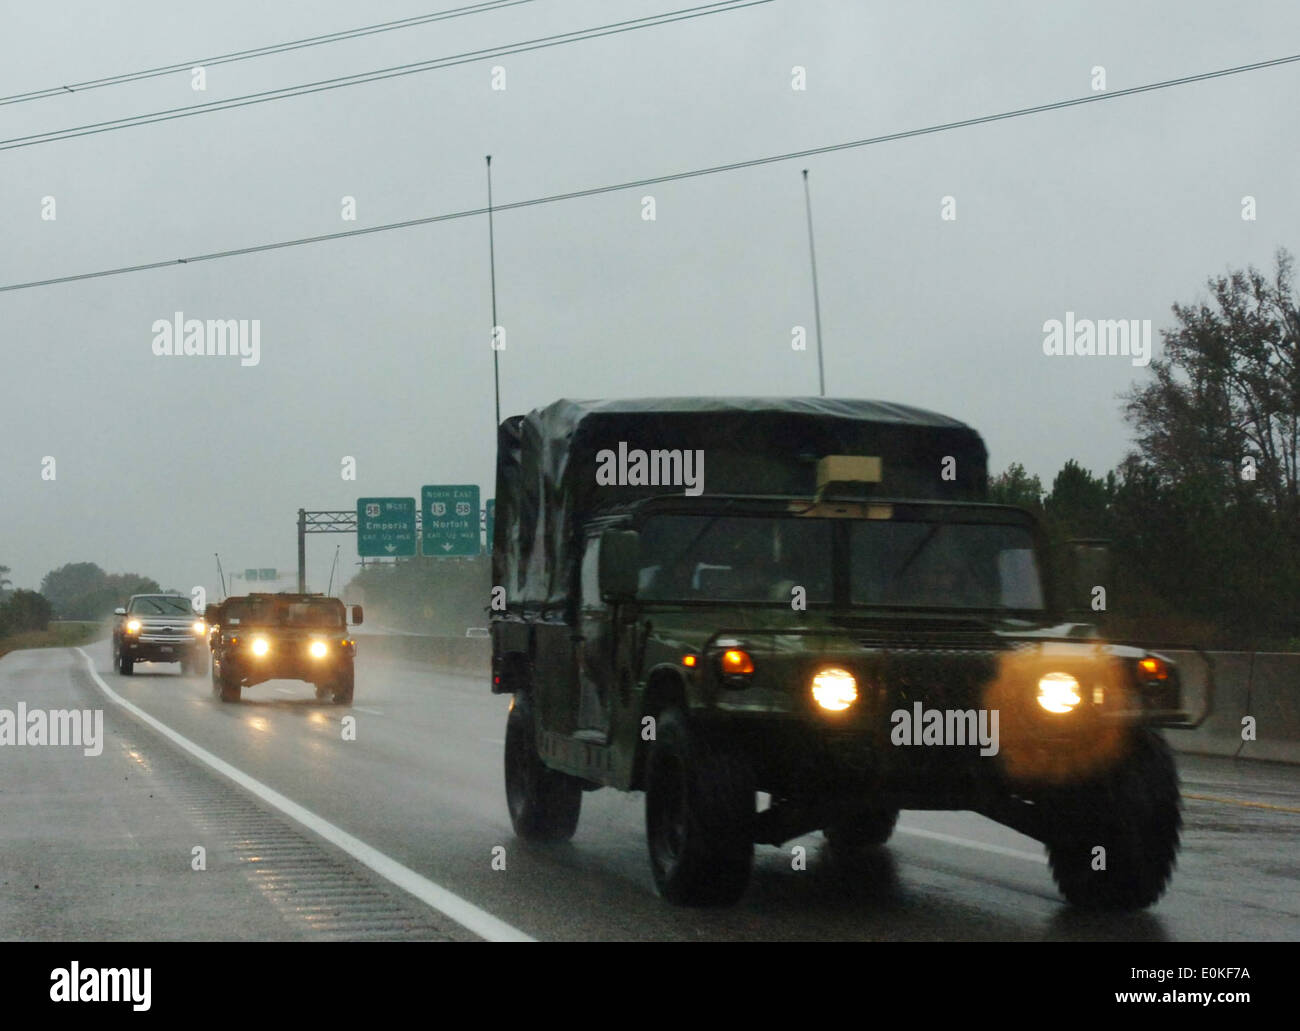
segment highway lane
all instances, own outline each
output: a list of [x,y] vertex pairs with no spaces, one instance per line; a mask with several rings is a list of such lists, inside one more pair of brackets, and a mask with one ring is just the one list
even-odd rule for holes
[[[489,694],[484,678],[437,674],[416,663],[359,655],[355,706],[350,710],[315,701],[310,685],[276,681],[247,690],[239,705],[224,705],[212,697],[207,680],[177,676],[175,666],[141,664],[130,678],[111,672],[107,643],[86,649],[101,677],[115,690],[185,737],[465,900],[538,939],[1023,940],[1060,939],[1178,940],[1296,940],[1300,930],[1300,768],[1180,756],[1186,801],[1184,845],[1170,891],[1155,908],[1132,915],[1092,915],[1075,912],[1060,902],[1038,843],[970,813],[905,813],[895,836],[865,869],[846,874],[825,860],[819,833],[777,848],[760,846],[751,890],[734,910],[682,910],[664,904],[654,893],[645,852],[642,796],[603,791],[586,794],[582,822],[572,843],[538,847],[515,840],[506,815],[501,766],[507,699]],[[78,681],[87,698],[103,694],[67,660],[68,651],[44,654],[51,675]],[[807,870],[793,869],[793,846],[806,848]],[[356,719],[356,740],[344,740],[342,719]]]

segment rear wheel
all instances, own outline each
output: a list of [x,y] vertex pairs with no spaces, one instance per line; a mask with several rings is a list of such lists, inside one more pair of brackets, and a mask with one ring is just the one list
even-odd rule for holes
[[671,709],[660,716],[647,765],[646,814],[647,837],[653,876],[659,892],[667,901],[684,905],[731,905],[739,900],[748,884],[753,860],[755,785],[752,769],[739,754],[690,721],[680,710]]
[[1155,732],[1145,728],[1136,735],[1131,753],[1121,766],[1085,786],[1074,789],[1054,807],[1045,840],[1052,873],[1063,895],[1072,905],[1091,909],[1138,909],[1151,905],[1163,894],[1176,861],[1181,825],[1181,797],[1176,767],[1167,743]]
[[581,810],[582,783],[577,779],[545,767],[537,752],[535,718],[532,700],[526,692],[515,693],[507,722],[504,759],[507,802],[513,829],[520,838],[543,841],[569,840],[576,831]]

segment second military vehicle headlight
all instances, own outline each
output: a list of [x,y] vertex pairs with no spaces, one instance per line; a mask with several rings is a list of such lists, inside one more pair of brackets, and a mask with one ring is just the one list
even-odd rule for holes
[[325,642],[321,640],[313,640],[309,647],[309,654],[314,658],[322,658],[326,656],[328,648]]
[[833,667],[820,670],[814,676],[812,682],[812,694],[817,703],[825,710],[836,712],[847,710],[857,699],[858,695],[856,680],[852,674],[841,668]]
[[1081,702],[1080,686],[1076,678],[1068,673],[1052,672],[1041,677],[1038,683],[1038,704],[1050,713],[1063,714],[1073,711]]
[[257,656],[265,656],[269,651],[269,643],[265,637],[257,637],[252,641],[251,646],[252,653]]

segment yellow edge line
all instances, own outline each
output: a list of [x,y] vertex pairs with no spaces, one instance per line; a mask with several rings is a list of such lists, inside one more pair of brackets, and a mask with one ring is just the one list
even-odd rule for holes
[[1185,792],[1183,797],[1192,799],[1244,807],[1254,808],[1300,814],[1300,808],[1277,805],[1259,802],[1231,799]]

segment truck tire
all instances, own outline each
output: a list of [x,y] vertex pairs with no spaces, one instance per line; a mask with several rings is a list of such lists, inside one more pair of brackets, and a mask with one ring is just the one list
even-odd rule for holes
[[223,703],[231,703],[240,701],[241,693],[241,687],[238,681],[227,676],[223,670],[219,674],[215,665],[212,672],[214,687]]
[[722,906],[736,904],[746,889],[752,868],[756,787],[752,769],[738,754],[691,722],[679,709],[669,709],[659,717],[647,764],[646,783],[646,827],[651,866],[656,888],[667,901],[684,906]]
[[1181,826],[1181,795],[1176,767],[1167,743],[1155,731],[1144,728],[1136,732],[1131,753],[1120,766],[1086,786],[1072,790],[1050,816],[1045,842],[1053,876],[1062,894],[1073,906],[1090,909],[1127,910],[1148,907],[1163,894],[1175,865]]
[[134,662],[129,656],[124,653],[119,653],[118,662],[118,672],[123,675],[133,675],[133,670]]
[[535,719],[532,700],[527,692],[515,693],[506,728],[504,758],[507,804],[515,834],[522,839],[540,841],[562,841],[570,839],[576,831],[580,816],[583,782],[545,766],[537,754]]
[[825,828],[823,832],[832,856],[838,859],[853,859],[870,849],[885,844],[891,836],[896,825],[899,813],[897,808],[867,810],[849,815]]
[[354,689],[354,668],[349,664],[345,669],[341,670],[331,684],[333,702],[337,705],[351,705],[353,701]]
[[187,662],[183,661],[181,666],[183,675],[187,673],[194,676],[204,676],[208,671],[209,661],[206,653],[202,652],[194,655]]

